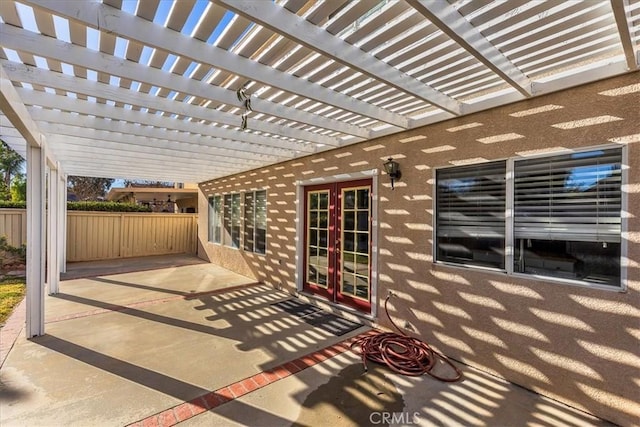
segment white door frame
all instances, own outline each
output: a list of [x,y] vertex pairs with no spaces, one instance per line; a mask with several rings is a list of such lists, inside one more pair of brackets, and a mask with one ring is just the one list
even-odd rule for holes
[[[320,177],[296,181],[296,253],[295,262],[296,266],[295,275],[296,291],[303,292],[304,271],[304,220],[305,216],[304,207],[304,187],[312,185],[325,184],[371,178],[372,182],[371,219],[372,223],[371,236],[371,310],[370,317],[375,318],[377,314],[378,302],[377,304],[378,272],[378,184],[380,171],[376,169],[371,170]],[[340,305],[341,309],[351,310],[349,306]]]

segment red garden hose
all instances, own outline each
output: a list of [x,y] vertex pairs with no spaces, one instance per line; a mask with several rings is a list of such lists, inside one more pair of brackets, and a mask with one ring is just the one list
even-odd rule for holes
[[[435,351],[425,342],[407,335],[394,323],[389,314],[387,305],[392,294],[389,294],[385,300],[384,308],[389,321],[401,333],[383,332],[366,336],[357,340],[351,344],[351,349],[358,347],[366,370],[367,370],[366,359],[386,365],[396,373],[411,376],[419,376],[426,373],[436,379],[446,382],[456,382],[462,378],[462,372],[445,356]],[[445,362],[455,371],[455,377],[444,377],[434,374],[432,371],[438,360]]]

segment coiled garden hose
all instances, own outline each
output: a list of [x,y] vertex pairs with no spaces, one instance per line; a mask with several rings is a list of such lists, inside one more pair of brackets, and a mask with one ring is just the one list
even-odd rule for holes
[[[388,332],[381,332],[366,336],[355,341],[351,345],[351,349],[361,354],[365,370],[367,370],[367,359],[387,366],[396,373],[409,376],[418,376],[427,374],[438,380],[446,382],[456,382],[462,378],[462,372],[445,356],[435,351],[424,341],[407,335],[394,323],[389,314],[388,307],[388,301],[393,294],[389,294],[385,300],[384,308],[389,321],[400,333]],[[450,366],[456,372],[454,377],[445,377],[435,374],[433,370],[439,360]]]

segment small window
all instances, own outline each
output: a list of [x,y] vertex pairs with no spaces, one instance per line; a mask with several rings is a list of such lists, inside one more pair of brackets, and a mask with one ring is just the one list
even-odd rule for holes
[[260,190],[262,191],[248,192],[244,194],[244,250],[261,254],[266,253],[266,190]]
[[222,230],[221,215],[221,205],[222,199],[220,195],[209,197],[209,206],[208,210],[209,214],[209,227],[208,238],[209,242],[217,243],[221,243]]

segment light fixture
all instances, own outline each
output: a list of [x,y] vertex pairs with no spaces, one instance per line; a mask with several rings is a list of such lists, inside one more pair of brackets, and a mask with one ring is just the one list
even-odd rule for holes
[[383,165],[385,172],[389,175],[391,182],[391,189],[394,190],[394,182],[400,179],[402,174],[399,168],[399,162],[394,161],[392,157],[389,157],[387,163],[386,161]]
[[248,117],[250,112],[253,111],[251,105],[251,100],[250,96],[247,92],[248,86],[251,81],[250,80],[246,82],[236,91],[238,100],[243,103],[244,111],[241,117],[241,121],[240,130],[246,130],[248,125]]

